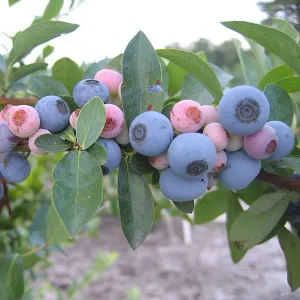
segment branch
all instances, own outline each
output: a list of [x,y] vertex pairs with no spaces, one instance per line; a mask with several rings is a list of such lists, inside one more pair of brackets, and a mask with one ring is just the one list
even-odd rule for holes
[[35,98],[12,98],[0,97],[0,105],[5,105],[9,104],[16,105],[26,104],[27,105],[34,104],[39,100]]
[[262,169],[256,178],[262,181],[268,182],[276,186],[277,187],[289,190],[295,191],[299,191],[300,189],[300,180],[298,179],[292,179],[279,176],[280,175],[271,174],[263,170]]

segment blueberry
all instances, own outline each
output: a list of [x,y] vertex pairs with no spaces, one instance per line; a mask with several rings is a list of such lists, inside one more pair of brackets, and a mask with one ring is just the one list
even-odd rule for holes
[[7,123],[3,121],[0,121],[0,153],[3,154],[8,152],[12,150],[17,144],[19,140],[19,138],[11,132],[9,128]]
[[179,202],[191,201],[199,197],[204,194],[208,185],[207,174],[192,180],[183,178],[176,175],[170,168],[163,171],[160,177],[159,183],[162,194],[167,198],[174,201]]
[[294,135],[292,129],[284,123],[279,121],[271,121],[266,124],[270,126],[275,130],[278,137],[278,141],[276,149],[274,153],[268,158],[267,157],[267,161],[277,161],[289,155],[292,150],[294,146]]
[[131,124],[129,130],[129,139],[132,146],[137,152],[143,155],[148,156],[157,156],[162,154],[166,151],[170,144],[173,138],[173,129],[171,123],[167,117],[160,113],[153,111],[148,111],[150,112],[145,112],[136,117]]
[[36,104],[35,108],[39,115],[41,123],[40,128],[49,130],[52,134],[58,132],[64,129],[69,123],[70,114],[70,110],[68,104],[64,100],[57,96],[50,95],[42,98]]
[[260,171],[261,167],[261,160],[256,160],[250,157],[242,150],[235,152],[227,152],[227,166],[223,171],[219,173],[218,179],[223,185],[229,189],[234,190],[239,190],[247,187],[256,177]]
[[97,80],[93,79],[86,79],[81,81],[76,84],[73,90],[73,97],[76,103],[79,107],[83,107],[84,105],[95,97],[98,96],[104,103],[108,101],[109,95],[109,90],[106,84]]
[[244,85],[233,88],[224,94],[219,104],[218,110],[219,114],[219,119],[224,128],[230,132],[240,136],[244,136],[253,134],[260,130],[265,125],[268,120],[270,112],[270,108],[268,100],[263,92],[254,87]]
[[30,174],[31,170],[30,164],[25,156],[19,153],[13,152],[11,152],[4,155],[0,162],[0,171],[2,175],[8,182],[16,184],[21,182],[27,179],[27,178]]
[[172,169],[176,175],[180,176],[187,179],[194,179],[203,175],[211,171],[215,165],[217,158],[217,154],[216,149],[214,145],[208,137],[202,134],[198,133],[186,133],[178,136],[173,140],[168,150],[168,158],[169,164]]
[[286,211],[288,215],[292,215],[290,216],[296,215],[300,215],[300,201],[296,202],[298,203],[290,202]]
[[111,173],[115,171],[119,166],[121,162],[121,151],[119,145],[112,139],[106,139],[100,138],[95,142],[103,146],[107,152],[107,156],[108,156],[106,164],[102,166],[102,171],[104,175],[106,175]]
[[154,86],[146,89],[150,92],[163,92],[163,90],[161,86],[159,85]]
[[[3,197],[4,193],[4,188],[2,182],[0,182],[0,199]],[[0,176],[1,178],[1,174]]]

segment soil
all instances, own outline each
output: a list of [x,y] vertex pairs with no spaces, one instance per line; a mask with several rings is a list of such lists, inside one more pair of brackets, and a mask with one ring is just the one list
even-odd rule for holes
[[[266,243],[251,249],[240,263],[236,265],[232,263],[227,243],[227,238],[224,222],[214,222],[192,228],[192,244],[185,244],[182,234],[182,221],[178,219],[172,219],[172,226],[167,226],[164,221],[157,223],[153,231],[136,251],[130,249],[122,232],[119,219],[108,216],[101,219],[101,235],[95,238],[87,237],[66,248],[67,256],[61,253],[57,253],[50,258],[54,265],[47,270],[48,279],[63,291],[69,286],[74,278],[80,279],[100,251],[118,251],[120,255],[118,260],[102,275],[77,297],[78,300],[117,300],[126,299],[127,292],[135,287],[139,287],[142,300],[270,300],[300,300],[300,291],[291,293],[286,280],[286,273],[284,257],[279,247],[278,240],[274,238]],[[48,300],[57,298],[49,294]]]

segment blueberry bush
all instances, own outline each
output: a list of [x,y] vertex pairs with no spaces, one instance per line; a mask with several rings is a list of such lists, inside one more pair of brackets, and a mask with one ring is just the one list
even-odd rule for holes
[[[52,251],[62,251],[63,243],[72,241],[103,213],[111,213],[120,217],[122,230],[131,248],[137,249],[150,233],[156,219],[160,219],[162,211],[184,218],[195,225],[208,222],[223,214],[227,217],[228,242],[233,262],[238,263],[250,249],[276,236],[285,255],[289,285],[293,291],[300,287],[300,213],[299,204],[300,174],[299,123],[300,93],[300,56],[299,33],[285,20],[277,20],[275,28],[242,21],[223,22],[224,26],[243,35],[248,41],[257,64],[249,64],[249,59],[237,40],[236,45],[244,76],[244,85],[230,86],[233,77],[208,61],[204,52],[194,53],[176,49],[155,49],[142,31],[138,32],[128,44],[123,53],[112,59],[105,59],[87,66],[80,66],[69,58],[64,57],[55,62],[51,68],[47,66],[46,59],[54,49],[49,44],[42,49],[42,53],[34,62],[25,64],[24,59],[35,48],[61,35],[73,32],[79,25],[57,21],[64,2],[50,0],[43,15],[35,19],[31,26],[12,37],[12,49],[0,56],[0,102],[1,106],[0,119],[0,282],[1,300],[22,299],[26,288],[23,280],[36,264],[44,262]],[[110,178],[118,187],[118,197],[107,194],[104,178]],[[76,1],[72,1],[69,10],[73,9]],[[19,1],[9,1],[10,6]]]

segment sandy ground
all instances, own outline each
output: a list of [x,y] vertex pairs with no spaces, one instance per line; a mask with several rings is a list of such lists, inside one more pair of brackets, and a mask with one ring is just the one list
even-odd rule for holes
[[[141,247],[134,252],[130,249],[122,233],[119,220],[113,217],[104,217],[102,221],[101,236],[94,238],[86,238],[67,248],[68,257],[60,253],[55,254],[51,259],[55,264],[47,271],[51,282],[63,290],[71,283],[73,278],[80,278],[96,256],[99,251],[118,251],[120,256],[116,263],[85,290],[77,299],[96,300],[117,300],[126,299],[126,292],[136,286],[140,289],[143,300],[193,300],[273,300],[300,299],[300,291],[291,294],[286,280],[285,261],[276,238],[251,250],[239,264],[235,265],[231,262],[227,241],[224,222],[215,222],[193,227],[192,232],[192,245],[186,245],[183,241],[181,220],[173,219],[174,229],[175,234],[171,234],[164,222],[158,223]],[[55,299],[49,295],[49,299]]]

